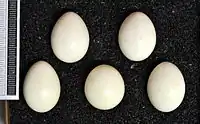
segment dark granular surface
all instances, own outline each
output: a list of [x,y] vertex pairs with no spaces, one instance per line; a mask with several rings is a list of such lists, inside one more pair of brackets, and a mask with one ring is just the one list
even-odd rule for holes
[[[21,0],[21,37],[20,82],[20,101],[10,101],[11,115],[11,124],[69,124],[76,123],[80,124],[97,123],[107,124],[136,123],[192,123],[200,123],[200,50],[200,25],[200,1],[196,0],[171,0],[167,2],[164,0],[124,0],[120,1],[102,0],[61,0],[57,1],[53,0]],[[68,64],[61,61],[56,58],[52,51],[50,43],[50,37],[52,29],[56,21],[63,13],[69,11],[73,11],[79,14],[85,22],[88,28],[90,35],[90,47],[85,57],[79,62],[72,64]],[[22,95],[23,83],[24,77],[31,65],[39,60],[44,60],[50,63],[55,69],[61,81],[61,95],[58,104],[49,112],[41,114],[35,112],[28,107]],[[153,68],[162,61],[169,61],[177,65],[182,72],[184,76],[186,84],[186,92],[185,97],[182,103],[175,111],[168,113],[161,113],[152,106],[148,98],[146,88],[148,77]],[[136,11],[141,11],[147,14],[153,22],[155,26],[157,34],[157,43],[154,51],[149,58],[141,62],[134,62],[129,60],[121,53],[117,41],[118,31],[120,26],[123,21],[130,13]],[[94,108],[88,103],[84,95],[84,83],[87,76],[91,69],[100,64],[110,64],[120,71],[125,81],[125,86],[126,90],[125,95],[121,103],[114,109],[107,111],[101,111]]]

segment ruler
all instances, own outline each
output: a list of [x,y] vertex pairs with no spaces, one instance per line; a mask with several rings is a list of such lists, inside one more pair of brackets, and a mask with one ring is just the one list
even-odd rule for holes
[[20,19],[20,0],[0,0],[0,100],[15,100],[19,99],[19,53],[20,43],[19,39]]

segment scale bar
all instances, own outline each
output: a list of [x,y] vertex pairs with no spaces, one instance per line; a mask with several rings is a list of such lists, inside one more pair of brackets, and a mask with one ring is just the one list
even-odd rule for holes
[[19,36],[20,22],[19,24],[20,18],[20,0],[0,0],[0,100],[15,100],[19,99],[19,57],[20,41]]

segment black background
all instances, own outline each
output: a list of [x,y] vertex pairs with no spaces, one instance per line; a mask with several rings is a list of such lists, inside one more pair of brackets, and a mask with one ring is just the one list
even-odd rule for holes
[[[101,0],[31,0],[21,0],[21,39],[20,43],[21,47],[20,72],[20,101],[10,101],[11,115],[11,124],[53,124],[88,123],[170,123],[200,123],[200,88],[200,53],[200,39],[199,35],[200,31],[200,2],[197,0],[172,0],[167,2],[159,0],[125,0],[121,1]],[[90,35],[90,46],[86,55],[81,61],[73,64],[68,64],[61,61],[56,58],[52,51],[50,43],[50,37],[53,26],[58,18],[66,11],[73,11],[79,14],[85,22],[88,28]],[[23,81],[26,73],[32,64],[39,60],[44,60],[50,63],[54,68],[59,76],[61,83],[61,94],[58,104],[50,111],[44,114],[36,113],[27,106],[22,94]],[[186,84],[186,92],[185,97],[182,103],[175,111],[168,113],[164,113],[160,112],[153,107],[148,99],[146,89],[148,77],[153,68],[162,61],[169,61],[177,65],[182,72],[184,76]],[[155,26],[157,34],[157,43],[154,51],[149,58],[141,62],[134,62],[127,59],[120,51],[117,41],[118,31],[120,26],[123,21],[130,13],[136,11],[141,11],[147,14],[153,22]],[[107,111],[101,111],[94,108],[87,102],[83,91],[85,79],[90,70],[96,66],[103,63],[112,65],[120,71],[125,81],[125,86],[126,90],[125,95],[121,103],[114,109]]]

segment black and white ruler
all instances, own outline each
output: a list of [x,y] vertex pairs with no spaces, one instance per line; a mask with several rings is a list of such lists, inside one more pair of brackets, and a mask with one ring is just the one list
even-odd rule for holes
[[19,56],[20,40],[19,36],[20,22],[20,0],[0,0],[0,100],[15,100],[19,99]]

